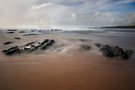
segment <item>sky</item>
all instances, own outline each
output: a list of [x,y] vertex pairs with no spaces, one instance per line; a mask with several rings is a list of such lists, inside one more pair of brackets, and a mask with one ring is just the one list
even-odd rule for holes
[[3,27],[42,27],[40,28],[58,26],[69,27],[73,27],[71,26],[78,27],[82,27],[101,26],[106,26],[131,25],[135,25],[135,0],[0,0],[0,26]]

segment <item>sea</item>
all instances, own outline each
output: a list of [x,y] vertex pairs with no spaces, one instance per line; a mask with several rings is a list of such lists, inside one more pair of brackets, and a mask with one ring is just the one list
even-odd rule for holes
[[[50,35],[59,37],[60,38],[66,38],[64,37],[71,39],[86,39],[90,40],[95,43],[107,44],[109,45],[118,46],[125,49],[130,49],[134,51],[134,53],[133,57],[135,58],[135,29],[131,29],[115,28],[91,28],[87,29],[83,28],[74,29],[71,28],[67,29],[63,29],[59,31],[58,29],[58,31],[46,29],[42,29],[38,30],[38,29],[33,32],[30,31],[33,29],[24,29],[22,30],[27,32],[27,34],[31,34],[31,33],[33,34],[50,36]],[[3,33],[1,29],[0,31],[1,35],[4,35],[1,33]],[[20,31],[19,28],[18,30]],[[5,31],[7,30],[2,30]]]

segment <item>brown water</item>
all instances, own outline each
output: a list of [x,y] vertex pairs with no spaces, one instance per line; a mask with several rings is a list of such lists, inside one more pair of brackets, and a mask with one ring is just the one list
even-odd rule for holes
[[[28,54],[16,55],[7,57],[1,53],[0,54],[0,90],[134,90],[135,88],[135,61],[133,57],[132,56],[130,60],[124,60],[117,58],[108,58],[104,57],[101,53],[96,53],[99,51],[96,51],[94,47],[93,47],[91,51],[80,51],[78,45],[82,44],[78,41],[78,40],[65,37],[61,38],[60,36],[53,35],[44,35],[32,36],[24,37],[18,34],[17,35],[23,39],[21,40],[15,40],[13,39],[15,35],[0,35],[1,39],[0,37],[1,42],[6,41],[9,40],[13,40],[17,43],[11,44],[11,46],[18,45],[19,44],[21,45],[34,40],[43,40],[46,38],[54,38],[57,42],[55,48],[53,47],[50,50],[41,52],[36,52]],[[10,47],[10,45],[5,46],[1,43],[0,46],[0,50],[6,49],[6,48]],[[59,47],[57,46],[60,42],[64,43],[65,47]],[[91,40],[89,44],[90,44],[94,43]],[[56,47],[58,48],[57,50]]]

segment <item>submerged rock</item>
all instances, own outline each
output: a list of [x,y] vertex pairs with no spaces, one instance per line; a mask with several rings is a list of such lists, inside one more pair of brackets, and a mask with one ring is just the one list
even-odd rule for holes
[[82,45],[81,44],[80,49],[83,50],[87,51],[91,49],[91,46],[87,45],[83,44],[85,45]]

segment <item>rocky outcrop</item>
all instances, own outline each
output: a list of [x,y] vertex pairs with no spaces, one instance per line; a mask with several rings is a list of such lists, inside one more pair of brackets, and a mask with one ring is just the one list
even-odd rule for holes
[[133,51],[131,50],[124,50],[118,46],[114,46],[104,45],[103,48],[102,46],[100,50],[102,51],[104,56],[109,57],[120,57],[124,59],[129,59],[130,57],[133,53]]
[[19,54],[22,53],[27,52],[31,52],[37,50],[39,48],[43,50],[44,50],[53,45],[55,42],[54,40],[45,39],[43,42],[34,41],[34,42],[27,43],[27,44],[22,46],[18,46],[12,47],[6,50],[3,50],[3,53],[7,55]]

